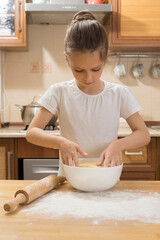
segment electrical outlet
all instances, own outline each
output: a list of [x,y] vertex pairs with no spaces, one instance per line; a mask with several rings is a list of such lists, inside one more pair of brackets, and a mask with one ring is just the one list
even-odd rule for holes
[[30,73],[39,73],[39,63],[37,62],[31,62],[30,65]]
[[42,73],[52,73],[52,64],[50,63],[45,62],[43,63],[42,64],[41,69]]

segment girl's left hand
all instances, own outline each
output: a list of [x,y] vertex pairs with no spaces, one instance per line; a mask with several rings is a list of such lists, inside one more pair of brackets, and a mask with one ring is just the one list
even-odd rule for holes
[[108,167],[109,166],[113,167],[114,166],[121,165],[122,163],[122,154],[120,145],[118,141],[118,140],[114,141],[102,152],[102,153],[100,157],[100,161],[97,165],[99,166],[103,164],[104,161],[104,167]]

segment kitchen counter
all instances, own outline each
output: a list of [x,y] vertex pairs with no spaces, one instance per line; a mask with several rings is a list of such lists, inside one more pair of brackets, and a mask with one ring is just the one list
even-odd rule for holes
[[[25,138],[26,136],[26,132],[24,132],[22,131],[24,127],[20,126],[12,126],[10,127],[1,128],[0,131],[0,138]],[[50,134],[53,134],[59,136],[60,136],[60,131],[58,130],[55,130],[51,131],[46,131]]]
[[[1,128],[0,131],[0,138],[25,138],[26,134],[25,132],[21,132],[21,130],[24,128],[17,126],[19,127],[11,127]],[[129,128],[127,124],[121,124],[119,128],[118,135],[118,137],[122,137],[126,136],[131,133],[131,129]],[[153,128],[148,128],[150,133],[151,137],[160,137],[160,130],[152,129]],[[49,134],[53,134],[59,136],[60,136],[60,131],[58,130],[54,130],[52,131],[48,131]]]
[[[20,240],[24,239],[27,240],[42,240],[46,239],[69,240],[75,239],[80,240],[84,239],[91,240],[95,239],[99,240],[103,239],[118,240],[130,239],[131,240],[143,239],[148,240],[156,240],[160,239],[160,231],[159,224],[151,222],[145,222],[134,220],[117,220],[101,219],[99,223],[94,217],[90,218],[77,218],[72,215],[66,215],[58,217],[50,215],[41,214],[39,210],[28,215],[26,210],[32,206],[37,205],[40,200],[48,197],[50,193],[50,197],[57,193],[63,194],[70,193],[78,193],[67,183],[38,199],[26,206],[22,206],[14,212],[6,215],[2,207],[4,202],[11,199],[16,191],[35,181],[14,181],[0,180],[0,235],[2,240],[12,240],[16,239]],[[160,181],[120,181],[117,185],[112,188],[107,194],[112,191],[115,193],[115,198],[118,198],[118,193],[122,191],[137,192],[138,194],[145,193],[149,196],[152,195],[159,198],[160,188]],[[89,192],[90,201],[93,195]],[[134,211],[131,205],[131,212]],[[55,208],[52,204],[51,209]],[[160,221],[160,216],[157,220]],[[99,193],[96,193],[98,197]],[[100,202],[97,203],[99,206]]]

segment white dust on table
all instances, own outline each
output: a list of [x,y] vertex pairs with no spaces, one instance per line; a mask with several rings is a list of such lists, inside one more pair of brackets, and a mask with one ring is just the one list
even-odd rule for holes
[[55,218],[63,216],[70,216],[76,218],[88,218],[93,219],[93,224],[98,224],[100,220],[112,220],[116,221],[127,220],[132,220],[149,223],[160,223],[160,193],[144,192],[146,191],[137,192],[132,190],[118,191],[114,191],[110,190],[110,191],[90,193],[76,191],[72,192],[59,192],[53,191],[36,200],[27,206],[26,205],[24,209],[20,210],[28,215],[40,214],[44,214],[51,218]]
[[[0,192],[0,198],[1,200],[1,196],[5,195],[4,194]],[[2,198],[3,198],[3,197],[2,196]],[[1,203],[1,205],[2,205],[2,204]]]
[[[1,196],[5,195],[4,194],[0,192],[0,198],[1,200]],[[0,203],[0,207],[4,204]],[[2,198],[3,200],[3,197]]]

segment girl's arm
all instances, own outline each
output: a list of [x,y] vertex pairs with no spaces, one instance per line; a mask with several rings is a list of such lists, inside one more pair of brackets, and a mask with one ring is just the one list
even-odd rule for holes
[[138,112],[126,119],[126,120],[132,131],[133,132],[129,135],[123,138],[119,139],[119,143],[121,147],[121,150],[127,150],[135,148],[140,147],[147,145],[150,141],[150,135],[148,130],[142,118],[139,114]]
[[102,153],[100,157],[100,161],[98,165],[100,165],[104,162],[105,167],[106,166],[110,165],[113,166],[120,165],[122,162],[122,151],[124,150],[128,150],[147,145],[150,141],[150,135],[148,130],[143,120],[139,114],[138,112],[132,115],[128,118],[126,120],[128,124],[132,130],[132,133],[129,135],[123,138],[118,139],[112,142]]
[[59,148],[59,140],[57,136],[53,136],[49,134],[48,134],[43,130],[52,117],[53,115],[53,114],[44,108],[42,107],[31,122],[27,131],[26,136],[27,141],[28,141],[36,145],[37,145],[50,148]]
[[36,115],[30,124],[26,134],[26,137],[27,141],[33,144],[45,147],[58,149],[61,150],[61,156],[63,163],[67,164],[68,165],[74,165],[74,163],[77,167],[79,165],[78,160],[78,151],[82,156],[86,157],[87,155],[80,147],[79,145],[71,141],[70,141],[63,137],[59,136],[55,136],[47,133],[43,130],[51,118],[52,118],[53,114],[43,107],[42,107]]

